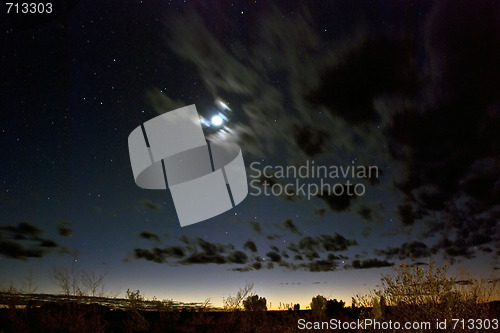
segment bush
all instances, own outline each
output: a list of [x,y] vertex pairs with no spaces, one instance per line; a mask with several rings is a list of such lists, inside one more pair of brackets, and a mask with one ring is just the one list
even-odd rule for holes
[[246,311],[267,311],[266,300],[265,298],[260,297],[260,299],[258,295],[252,295],[254,296],[249,296],[243,301],[243,305]]
[[310,304],[310,308],[311,308],[313,314],[317,315],[321,315],[324,314],[326,307],[327,302],[326,298],[320,295],[316,295],[318,296],[312,298],[312,300]]
[[422,322],[440,320],[451,322],[453,318],[467,319],[490,318],[488,303],[496,288],[496,284],[490,281],[471,279],[459,281],[455,278],[447,275],[448,265],[438,266],[432,261],[426,268],[419,266],[411,267],[403,265],[394,268],[395,274],[382,276],[382,285],[380,289],[374,291],[372,295],[364,296],[357,296],[354,303],[363,309],[361,316],[365,318],[382,318],[386,320],[414,322]]

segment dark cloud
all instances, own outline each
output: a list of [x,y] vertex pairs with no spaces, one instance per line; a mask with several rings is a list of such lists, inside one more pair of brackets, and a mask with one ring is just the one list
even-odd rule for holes
[[320,238],[324,250],[330,252],[335,251],[335,252],[339,251],[343,251],[347,250],[349,246],[357,245],[358,244],[355,240],[351,240],[347,239],[343,236],[337,233],[336,232],[333,236],[331,235],[321,235]]
[[315,129],[309,126],[299,125],[295,125],[293,128],[293,132],[292,134],[295,139],[295,142],[302,152],[306,154],[309,157],[313,157],[319,153],[323,152],[323,146],[326,142],[327,134],[321,130]]
[[258,234],[262,234],[262,230],[260,225],[259,222],[254,221],[250,221],[250,225],[254,231],[258,233]]
[[[265,268],[270,269],[279,266],[292,271],[297,269],[315,272],[335,270],[338,266],[338,261],[348,259],[345,255],[330,253],[345,251],[351,246],[358,243],[354,240],[347,239],[338,233],[331,235],[326,234],[315,237],[305,236],[296,243],[292,243],[284,250],[275,245],[270,245],[264,257],[258,254],[258,247],[252,239],[244,242],[242,250],[236,249],[233,244],[224,244],[214,243],[201,238],[192,239],[185,236],[180,238],[182,245],[159,247],[154,247],[150,249],[137,248],[133,250],[133,254],[136,259],[142,259],[154,262],[175,265],[211,264],[228,265],[245,265],[240,267],[230,267],[231,270],[243,272]],[[147,232],[143,232],[147,239],[153,238]],[[287,249],[294,252],[293,256],[288,254]]]
[[[301,260],[304,256],[307,260],[316,262],[316,259],[320,259],[322,253],[329,252],[338,252],[347,250],[351,246],[359,244],[354,240],[347,239],[343,236],[337,233],[333,234],[334,235],[323,234],[316,237],[307,236],[300,239],[298,243],[291,243],[288,247],[289,250],[295,253],[296,260]],[[333,257],[329,257],[328,261],[332,261],[333,266]],[[318,265],[313,266],[317,267]]]
[[323,217],[325,214],[326,213],[326,209],[322,208],[315,208],[314,210],[314,214],[319,215],[317,216]]
[[428,257],[435,253],[424,243],[417,241],[410,242],[404,243],[399,247],[390,247],[384,250],[375,250],[375,254],[384,256],[388,259],[397,258],[401,260],[408,259],[415,259]]
[[252,264],[252,267],[257,270],[260,270],[262,268],[262,264],[260,262],[256,262]]
[[10,226],[0,227],[0,230],[4,230],[10,232],[11,238],[18,240],[39,240],[39,236],[43,231],[31,223],[26,222],[22,222],[15,226]]
[[311,261],[315,259],[320,258],[320,256],[318,252],[314,250],[307,250],[303,253],[306,258]]
[[165,260],[165,258],[160,249],[160,251],[156,251],[156,249],[152,249],[154,250],[152,251],[145,249],[136,248],[135,250],[134,248],[134,255],[136,259],[143,259],[159,263],[163,263]]
[[281,260],[281,256],[277,253],[273,251],[271,251],[266,254],[266,255],[271,261],[276,262],[280,262]]
[[42,247],[26,247],[21,244],[11,240],[6,240],[4,239],[0,241],[0,254],[8,258],[20,259],[24,260],[28,258],[38,258],[43,257],[46,252]]
[[257,247],[255,243],[256,242],[254,242],[250,240],[248,241],[244,244],[243,248],[246,249],[250,250],[252,252],[257,252]]
[[363,206],[361,206],[357,211],[357,212],[364,220],[371,221],[373,217],[372,215],[372,211],[369,207]]
[[328,254],[327,258],[329,261],[340,260],[347,260],[348,258],[347,256],[341,255],[335,255],[331,253],[329,254]]
[[402,204],[398,206],[398,213],[401,219],[401,223],[405,226],[409,226],[414,224],[415,220],[418,216],[417,215],[414,211],[412,205],[408,204]]
[[432,251],[441,251],[448,256],[473,257],[473,246],[491,243],[500,237],[498,231],[484,225],[485,220],[493,219],[498,214],[496,206],[500,199],[500,161],[499,157],[500,137],[494,134],[500,131],[500,117],[498,96],[500,84],[500,70],[497,64],[500,36],[498,25],[499,6],[494,2],[481,2],[473,6],[469,2],[441,1],[436,3],[426,22],[422,59],[426,79],[416,97],[418,102],[401,110],[395,114],[388,132],[392,157],[403,164],[403,176],[396,185],[408,201],[398,208],[404,226],[415,226],[417,220],[430,221],[424,225],[419,224],[423,236],[439,234],[440,240],[432,247]]
[[[320,242],[319,240],[310,236],[305,236],[307,237],[304,237],[299,241],[298,246],[300,250],[314,250],[319,248]],[[292,245],[290,248],[292,249]]]
[[[416,230],[423,237],[434,236],[439,239],[429,252],[470,256],[472,246],[485,246],[499,239],[499,231],[483,224],[495,217],[493,208],[500,200],[500,139],[500,121],[499,102],[500,70],[497,64],[500,37],[497,20],[499,9],[495,2],[439,1],[418,4],[403,2],[390,7],[391,18],[369,6],[346,10],[333,3],[319,7],[311,4],[300,8],[292,19],[283,20],[279,8],[262,15],[259,26],[250,28],[251,40],[241,41],[229,27],[222,25],[215,31],[207,18],[193,14],[174,18],[168,34],[169,45],[180,58],[189,62],[198,70],[205,88],[215,98],[221,95],[234,96],[234,108],[241,112],[245,121],[231,125],[230,133],[246,152],[265,158],[278,151],[289,160],[301,164],[305,158],[330,156],[329,162],[350,163],[354,154],[360,163],[391,166],[384,185],[396,186],[401,197],[396,209],[404,231]],[[367,221],[380,215],[376,208],[353,196],[324,193],[318,196],[332,212],[354,211]],[[311,20],[324,6],[329,6],[329,20],[342,22],[344,29],[324,35],[321,20]],[[399,250],[387,249],[389,255],[405,257],[425,256],[428,250],[413,244]],[[325,250],[320,243],[289,248],[293,253],[313,258]],[[382,180],[373,178],[366,181],[375,187]],[[260,225],[253,223],[254,230],[261,234]],[[246,47],[246,52],[239,51],[238,42]],[[162,104],[171,104],[174,100],[164,98]],[[325,209],[315,211],[324,217]],[[270,184],[279,182],[271,177]],[[393,15],[396,11],[406,15]]]
[[337,265],[335,261],[327,260],[316,260],[307,264],[307,267],[309,271],[314,272],[331,271],[335,270],[338,265]]
[[209,242],[201,238],[197,238],[197,245],[205,254],[209,256],[218,254],[219,253],[223,253],[225,252],[227,248],[231,248],[234,246],[230,245],[225,245],[214,243]]
[[416,219],[418,219],[422,217],[422,215],[416,212],[415,211],[415,207],[414,209],[413,205],[406,203],[408,204],[402,204],[398,206],[398,212],[399,216],[401,219],[401,223],[405,226],[409,226],[414,224]]
[[324,189],[321,194],[317,195],[317,197],[325,202],[329,207],[333,211],[337,212],[341,212],[347,210],[350,206],[352,200],[356,198],[356,195],[354,194],[352,185],[349,190],[349,186],[345,184],[340,184],[336,186],[342,186],[343,188],[342,192],[338,191],[342,195],[337,195],[332,191],[328,191],[328,189]]
[[442,250],[447,257],[453,260],[456,257],[474,258],[473,252],[467,244],[465,240],[461,238],[451,240],[447,237],[443,237],[440,241],[433,246],[432,250],[438,252],[436,251]]
[[201,252],[199,253],[194,253],[190,255],[184,259],[180,261],[180,263],[185,264],[224,264],[227,262],[225,257],[222,255],[217,253],[211,254]]
[[272,240],[274,240],[279,238],[281,237],[277,234],[271,234],[273,235],[269,235],[268,234],[267,239]]
[[42,237],[44,231],[32,224],[27,222],[22,222],[15,226],[0,226],[0,255],[9,258],[25,260],[29,258],[39,258],[49,253],[51,249],[59,247],[59,246],[55,241],[48,239]]
[[247,261],[248,257],[244,252],[240,251],[233,251],[235,252],[231,252],[226,258],[229,263],[241,264],[245,264]]
[[72,232],[71,226],[70,222],[66,221],[60,221],[57,226],[59,235],[66,237],[71,236]]
[[[379,19],[372,19],[377,28],[366,27],[367,21],[357,19],[366,15],[360,10],[359,15],[335,10],[332,20],[344,22],[350,27],[340,35],[333,32],[323,35],[324,26],[310,19],[313,11],[323,12],[324,8],[308,4],[303,6],[294,17],[283,20],[279,8],[261,16],[261,25],[250,28],[252,41],[242,41],[229,29],[223,34],[214,32],[210,20],[193,13],[173,18],[167,37],[171,48],[179,57],[193,65],[198,70],[205,88],[214,99],[224,95],[233,98],[232,107],[241,114],[242,122],[230,121],[228,133],[248,154],[266,158],[278,151],[294,163],[302,163],[304,159],[329,157],[327,163],[350,164],[354,153],[363,164],[388,164],[387,140],[383,131],[392,123],[391,114],[382,115],[381,102],[403,96],[413,100],[416,87],[416,40],[409,28],[414,29],[414,24],[398,21],[398,29],[380,29]],[[338,197],[324,192],[318,196],[334,212],[347,212],[356,197],[345,194]],[[280,182],[274,178],[268,176],[265,180],[270,186]],[[295,194],[281,196],[286,200],[294,200],[298,198]],[[378,184],[379,178],[365,180],[373,185]],[[336,40],[327,40],[325,35],[336,35]],[[241,53],[237,45],[245,45],[245,52]],[[171,104],[172,98],[165,97],[165,104]],[[223,42],[231,39],[231,47]],[[317,213],[322,216],[326,210],[321,210]],[[228,27],[223,24],[219,27],[224,30]]]
[[159,236],[150,232],[144,231],[139,234],[140,237],[148,240],[152,240],[158,242],[160,242],[161,241]]
[[283,227],[288,230],[292,232],[297,234],[301,234],[301,233],[293,221],[294,220],[288,219],[283,222]]
[[138,248],[134,249],[134,255],[136,259],[143,259],[159,263],[181,264],[185,265],[196,264],[208,264],[213,263],[217,264],[234,263],[245,263],[247,260],[247,256],[244,252],[238,251],[233,251],[228,254],[226,253],[235,247],[231,244],[224,244],[212,243],[200,238],[192,239],[186,237],[182,239],[184,246],[177,245],[164,247],[163,248],[155,247],[150,250]]
[[41,240],[39,244],[37,244],[41,247],[49,248],[53,248],[58,247],[58,245],[55,241],[44,239],[46,240]]
[[375,259],[357,260],[353,260],[351,266],[355,269],[366,269],[370,268],[389,267],[395,265],[385,260],[382,261],[378,259],[374,258]]
[[357,125],[362,123],[378,121],[378,114],[375,109],[373,103],[374,98],[389,91],[393,93],[401,90],[411,92],[415,76],[409,63],[412,50],[414,46],[408,43],[404,44],[397,40],[393,40],[386,37],[375,37],[366,39],[345,52],[339,61],[321,70],[320,83],[317,87],[305,93],[305,100],[310,103],[313,108],[323,106],[334,115],[342,118],[352,125]]
[[149,209],[157,211],[161,209],[161,205],[153,202],[147,199],[143,199],[141,202],[141,204],[145,207],[149,208]]

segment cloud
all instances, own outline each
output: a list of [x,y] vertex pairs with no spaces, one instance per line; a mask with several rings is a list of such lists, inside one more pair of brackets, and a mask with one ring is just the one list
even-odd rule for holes
[[453,260],[456,257],[474,258],[473,252],[467,244],[464,239],[460,238],[456,239],[450,239],[445,236],[437,243],[433,246],[433,250],[437,252],[437,251],[442,250],[447,257]]
[[249,221],[250,225],[255,232],[259,234],[262,234],[262,230],[260,225],[259,222],[253,221]]
[[335,252],[347,250],[349,246],[358,245],[357,241],[353,240],[346,239],[345,237],[337,233],[336,232],[333,236],[325,234],[320,236],[321,244],[323,245],[323,249],[326,251],[330,252],[335,251]]
[[0,230],[5,230],[9,232],[14,239],[21,240],[39,240],[39,236],[43,231],[31,223],[26,222],[22,222],[15,226],[10,226],[0,227]]
[[351,264],[352,268],[357,269],[367,269],[371,268],[388,267],[395,265],[385,260],[382,261],[378,259],[374,258],[375,259],[357,260],[353,260]]
[[298,229],[294,222],[290,219],[288,219],[283,222],[283,227],[288,230],[292,232],[300,235],[301,233]]
[[[329,193],[329,191],[322,191],[317,197],[325,202],[329,207],[333,211],[337,212],[341,212],[347,210],[350,206],[352,200],[356,198],[356,196],[351,188],[349,191],[347,184],[339,184],[336,186],[342,186],[343,190],[342,189],[341,195],[337,195],[334,193]],[[352,193],[351,195],[348,193]]]
[[373,218],[372,214],[372,209],[366,206],[360,206],[357,211],[358,215],[364,219],[364,220],[371,221]]
[[323,145],[326,143],[327,133],[321,130],[315,129],[307,125],[303,126],[296,124],[292,128],[292,134],[298,147],[309,157],[313,157],[324,151]]
[[388,92],[393,93],[397,91],[411,90],[414,80],[414,74],[409,73],[409,55],[410,49],[401,46],[400,41],[382,36],[376,37],[366,38],[356,45],[349,49],[335,62],[323,69],[320,75],[320,81],[318,86],[305,93],[305,100],[316,108],[323,106],[335,116],[342,118],[352,125],[356,125],[373,122],[380,119],[372,101],[378,96]]
[[179,263],[184,264],[223,264],[227,263],[226,258],[222,255],[217,253],[211,254],[201,252],[199,253],[194,253],[181,260]]
[[252,252],[257,252],[257,248],[256,244],[252,241],[251,240],[247,241],[244,245],[243,248],[246,249],[250,250]]
[[60,221],[57,226],[59,235],[66,237],[71,236],[72,232],[72,231],[71,227],[70,229],[71,223],[67,221]]
[[141,202],[141,204],[145,207],[149,208],[149,209],[157,211],[161,209],[161,205],[153,202],[147,199],[143,199]]
[[248,257],[244,252],[240,251],[236,251],[229,253],[229,254],[226,258],[226,260],[230,263],[240,264],[244,264],[247,262],[248,258]]
[[497,88],[500,84],[500,71],[494,60],[498,53],[497,46],[500,42],[497,20],[498,8],[493,2],[481,2],[475,7],[465,2],[443,1],[436,4],[427,18],[423,43],[423,74],[429,79],[421,85],[417,98],[418,102],[395,114],[388,132],[391,144],[391,154],[402,166],[402,177],[396,184],[407,201],[398,209],[404,227],[415,227],[417,219],[430,222],[417,224],[423,237],[439,233],[440,240],[433,246],[433,251],[440,251],[448,256],[472,257],[475,244],[489,244],[500,237],[499,232],[483,224],[498,214],[497,204],[500,200],[500,163],[498,159],[499,136],[492,134],[500,130],[500,118]]
[[[312,272],[329,271],[337,269],[340,260],[348,260],[348,256],[332,253],[346,251],[349,247],[357,244],[356,240],[350,240],[336,233],[332,235],[325,234],[315,237],[305,236],[296,243],[292,243],[284,250],[275,245],[270,244],[264,256],[260,254],[255,241],[249,240],[244,243],[242,249],[237,249],[232,243],[224,244],[211,242],[201,238],[180,237],[181,245],[177,245],[161,247],[155,246],[150,249],[138,248],[133,249],[133,255],[135,259],[142,259],[158,263],[173,265],[199,265],[208,264],[229,265],[231,270],[246,272],[251,270],[270,269],[277,267],[283,267],[289,270],[307,270]],[[155,239],[154,234],[144,232],[140,234],[142,238]],[[294,252],[293,256],[288,254],[287,249]],[[240,265],[238,268],[233,265]]]
[[38,245],[41,247],[49,248],[53,248],[58,247],[58,245],[55,241],[46,239],[43,240],[42,239]]
[[185,248],[178,246],[170,246],[162,248],[155,247],[151,250],[144,249],[138,248],[134,249],[134,254],[136,259],[143,259],[154,262],[159,263],[167,263],[169,258],[184,258],[186,254],[185,253]]
[[[167,246],[162,248],[156,246],[150,250],[139,248],[134,249],[134,255],[136,259],[143,259],[159,263],[164,263],[188,265],[193,264],[208,264],[213,263],[217,264],[234,263],[243,263],[247,261],[247,256],[244,252],[238,251],[231,251],[228,255],[227,252],[235,247],[231,244],[224,244],[212,243],[200,238],[195,239],[183,238],[184,245]],[[147,231],[145,234],[150,235]]]
[[[380,13],[367,6],[346,10],[335,4],[301,6],[294,17],[284,20],[278,8],[259,14],[260,25],[249,27],[250,39],[240,38],[223,22],[215,31],[207,18],[194,14],[181,15],[173,20],[167,37],[172,51],[199,71],[204,86],[214,99],[226,95],[239,118],[228,123],[230,135],[249,156],[263,158],[274,156],[290,164],[300,164],[313,158],[324,164],[352,164],[355,156],[357,165],[384,165],[384,178],[366,180],[367,185],[395,193],[395,204],[400,226],[393,231],[415,235],[418,240],[429,237],[435,243],[407,242],[398,249],[391,247],[377,252],[388,258],[422,258],[429,254],[441,253],[447,256],[472,257],[472,247],[490,248],[500,237],[500,230],[494,227],[499,218],[500,186],[500,163],[498,158],[500,123],[498,88],[500,84],[500,70],[496,62],[500,36],[497,32],[497,9],[494,2],[482,2],[473,6],[467,2],[441,1],[421,5],[422,17],[415,20],[396,15],[380,24]],[[326,208],[316,208],[314,213],[322,218],[328,210],[334,213],[354,212],[367,222],[380,216],[381,206],[371,205],[368,197],[348,196],[345,188],[341,197],[324,192],[317,196]],[[309,261],[325,260],[325,239],[310,237],[288,247],[288,251]],[[323,33],[322,23],[309,19],[326,10],[322,6],[333,8],[329,20],[342,22],[346,28],[335,32]],[[394,4],[395,11],[414,12],[409,3]],[[252,221],[251,226],[257,234],[263,235],[261,224]],[[294,223],[282,226],[293,233],[301,226]],[[344,247],[329,239],[326,246],[333,249]],[[173,98],[156,96],[164,104],[172,103]],[[370,262],[359,261],[357,267],[371,266]],[[275,240],[278,235],[268,234],[268,240]],[[271,185],[280,181],[268,176]],[[298,196],[283,196],[287,201]]]
[[20,259],[24,260],[28,258],[41,258],[46,253],[42,247],[38,246],[26,247],[19,243],[11,240],[2,239],[0,242],[0,254],[7,258]]
[[0,226],[0,255],[9,258],[25,260],[29,258],[40,258],[49,253],[51,249],[59,247],[59,246],[55,241],[41,237],[43,234],[43,230],[28,222],[22,222],[17,225]]
[[410,259],[415,259],[428,257],[434,254],[432,249],[429,248],[425,243],[417,241],[403,243],[400,247],[389,247],[384,250],[375,250],[376,255],[383,255],[387,259],[397,258],[401,260]]
[[271,251],[267,253],[266,256],[269,257],[270,260],[274,262],[280,262],[281,260],[281,256],[277,253],[273,251]]
[[158,242],[160,242],[161,241],[159,236],[150,232],[144,231],[139,234],[140,237],[145,239],[152,240]]
[[401,223],[405,226],[408,226],[413,225],[418,216],[414,211],[413,206],[410,204],[402,204],[398,206],[398,213],[401,219]]
[[315,272],[332,271],[336,269],[338,265],[335,261],[327,260],[316,260],[307,264],[308,271]]

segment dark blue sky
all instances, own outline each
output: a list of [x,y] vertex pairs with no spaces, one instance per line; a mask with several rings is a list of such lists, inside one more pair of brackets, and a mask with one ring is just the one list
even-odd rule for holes
[[[52,267],[64,265],[107,274],[106,289],[124,295],[127,288],[141,290],[148,296],[189,302],[211,298],[214,305],[249,282],[276,308],[279,302],[307,304],[317,293],[349,302],[352,295],[372,289],[394,263],[424,264],[431,259],[451,263],[454,273],[487,276],[499,272],[500,162],[498,92],[498,6],[486,1],[472,7],[472,2],[373,2],[313,1],[305,3],[228,2],[164,1],[81,1],[67,7],[64,13],[37,24],[14,25],[14,18],[2,30],[0,123],[1,161],[0,166],[0,284],[22,286],[22,279],[32,270],[41,293],[58,291],[50,277]],[[145,121],[183,105],[195,104],[201,116],[210,117],[217,108],[217,99],[229,104],[226,136],[212,128],[205,128],[207,139],[236,142],[242,149],[249,180],[256,174],[249,164],[260,161],[260,167],[299,166],[309,163],[326,166],[378,166],[379,178],[357,180],[367,191],[361,196],[321,194],[308,199],[301,195],[249,196],[236,208],[204,222],[181,229],[169,191],[143,190],[134,184],[126,141],[131,131]],[[258,179],[280,187],[296,180],[271,176]],[[325,180],[332,184],[346,179]],[[304,180],[309,185],[319,179]]]

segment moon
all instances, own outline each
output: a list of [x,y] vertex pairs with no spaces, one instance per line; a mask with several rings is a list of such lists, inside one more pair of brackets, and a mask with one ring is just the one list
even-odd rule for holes
[[221,116],[217,115],[216,115],[212,117],[211,120],[212,125],[217,126],[218,126],[222,125],[223,121],[223,118]]

